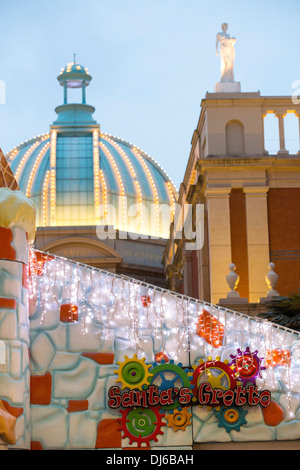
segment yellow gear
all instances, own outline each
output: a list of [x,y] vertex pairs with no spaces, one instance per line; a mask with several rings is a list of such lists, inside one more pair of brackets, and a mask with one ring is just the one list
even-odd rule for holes
[[122,389],[126,388],[126,387],[132,390],[137,389],[142,390],[144,385],[150,385],[148,380],[153,374],[149,373],[149,368],[151,367],[151,363],[150,365],[145,364],[145,358],[139,359],[135,353],[132,359],[125,355],[124,357],[125,361],[123,362],[117,362],[119,369],[113,372],[118,374],[118,381],[122,383]]
[[192,416],[192,414],[188,412],[187,408],[182,408],[184,409],[178,410],[179,409],[174,410],[174,413],[166,415],[165,418],[166,418],[168,423],[167,424],[168,427],[172,427],[175,431],[182,430],[184,431],[187,426],[192,424],[191,423],[190,419]]
[[[236,388],[232,385],[239,385],[242,383],[237,380],[238,374],[234,370],[234,365],[228,365],[228,361],[227,359],[221,362],[219,356],[213,360],[209,355],[206,361],[200,359],[197,364],[192,366],[194,373],[194,378],[192,381],[192,383],[197,390],[200,384],[200,383],[204,381],[209,383],[213,389],[220,389],[225,391],[231,388]],[[209,410],[212,408],[208,405],[207,409]],[[220,407],[219,407],[214,408],[219,411]],[[192,401],[196,401],[195,396]],[[200,407],[203,405],[199,405]]]

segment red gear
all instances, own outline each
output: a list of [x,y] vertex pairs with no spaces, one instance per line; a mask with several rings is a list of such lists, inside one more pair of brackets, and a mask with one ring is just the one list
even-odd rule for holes
[[[166,425],[162,420],[165,414],[160,413],[159,409],[155,407],[150,407],[148,408],[140,408],[124,410],[120,410],[122,417],[118,419],[120,426],[119,430],[122,430],[123,432],[122,438],[129,438],[129,442],[130,446],[133,442],[137,442],[138,446],[141,447],[143,443],[150,447],[150,441],[154,440],[156,443],[158,439],[157,436],[159,434],[163,435],[163,430],[162,432],[161,427]],[[136,420],[139,421],[143,421],[144,429],[144,435],[142,435],[142,431],[137,427],[139,423],[135,423]],[[149,428],[149,434],[145,434],[145,429]],[[136,419],[136,415],[139,417]],[[134,430],[130,430],[131,427]],[[148,420],[148,423],[145,421]],[[128,415],[132,414],[132,416]],[[136,434],[134,433],[136,430]]]

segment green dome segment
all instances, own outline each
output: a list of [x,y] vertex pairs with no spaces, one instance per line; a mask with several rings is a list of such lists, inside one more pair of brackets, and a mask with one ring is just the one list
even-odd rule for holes
[[[168,233],[161,228],[160,204],[172,209],[176,199],[176,191],[171,181],[159,165],[147,154],[133,145],[121,139],[95,130],[87,134],[71,135],[52,130],[49,134],[43,135],[24,143],[7,154],[7,158],[22,191],[35,202],[37,217],[37,226],[58,226],[111,225],[122,230],[167,237]],[[136,205],[137,219],[131,225],[127,213]],[[55,173],[50,165],[55,153]],[[55,176],[54,184],[50,173]],[[154,220],[150,221],[150,214]]]

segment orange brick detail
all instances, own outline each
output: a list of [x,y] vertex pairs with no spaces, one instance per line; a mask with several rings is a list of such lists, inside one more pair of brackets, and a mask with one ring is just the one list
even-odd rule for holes
[[246,207],[245,196],[242,188],[235,188],[231,190],[229,202],[230,206],[230,221],[231,243],[232,262],[236,265],[236,272],[240,277],[240,279],[237,290],[241,298],[249,298],[248,258],[247,245]]
[[73,321],[78,321],[78,308],[76,305],[72,304],[62,304],[60,308],[60,321],[66,323],[75,322]]
[[155,354],[155,362],[158,363],[162,361],[163,359],[165,362],[169,362],[170,360],[170,359],[167,353],[166,353],[162,351]]
[[115,419],[103,419],[98,423],[97,430],[97,435],[96,439],[95,448],[121,448],[121,430],[119,430],[119,422]]
[[72,412],[78,412],[88,410],[88,400],[69,400],[68,403],[67,411],[71,413]]
[[151,300],[150,296],[143,296],[145,295],[141,296],[141,299],[143,307],[145,307],[150,306],[151,302]]
[[222,345],[224,334],[224,325],[216,319],[217,318],[210,314],[207,310],[203,309],[203,312],[199,315],[197,327],[197,332],[196,330],[197,335],[205,339],[206,342],[216,348],[220,347]]
[[17,418],[22,414],[23,414],[23,408],[21,407],[17,407],[10,405],[7,401],[2,399],[2,402],[6,410],[12,415]]
[[22,265],[22,286],[26,289],[28,289],[29,285],[29,267],[27,265],[23,264]]
[[284,413],[281,407],[273,400],[272,399],[268,407],[260,407],[262,408],[262,412],[265,424],[269,426],[276,426],[285,418]]
[[0,238],[1,242],[0,247],[0,259],[3,259],[16,260],[16,254],[14,248],[10,245],[13,240],[13,234],[11,229],[0,227]]
[[51,401],[52,377],[51,373],[47,372],[44,376],[30,376],[30,403],[40,405],[49,405]]
[[284,366],[290,366],[291,362],[291,357],[290,350],[284,350],[278,349],[272,350],[266,349],[265,365],[267,368],[271,368],[275,367],[279,365]]
[[86,352],[82,353],[82,356],[92,359],[99,364],[113,364],[114,360],[114,354],[112,353],[103,353]]
[[38,276],[42,276],[43,275],[44,267],[46,262],[51,260],[54,259],[54,256],[48,254],[32,251],[30,251],[29,256],[29,272],[30,274],[34,274]]
[[40,441],[31,441],[31,445],[30,449],[33,450],[43,450],[43,447]]
[[12,309],[16,309],[16,300],[11,298],[0,298],[0,308]]

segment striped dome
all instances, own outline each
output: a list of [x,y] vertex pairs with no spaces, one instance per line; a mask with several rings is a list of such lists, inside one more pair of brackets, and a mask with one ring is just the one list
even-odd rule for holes
[[54,129],[51,125],[49,133],[31,139],[12,150],[6,156],[21,190],[32,199],[36,207],[37,217],[37,226],[111,225],[118,229],[143,234],[168,237],[168,223],[163,223],[164,217],[161,204],[173,211],[176,200],[176,191],[171,181],[159,165],[147,154],[133,145],[116,137],[102,133],[97,128],[86,132],[71,133],[61,132],[57,124]]

